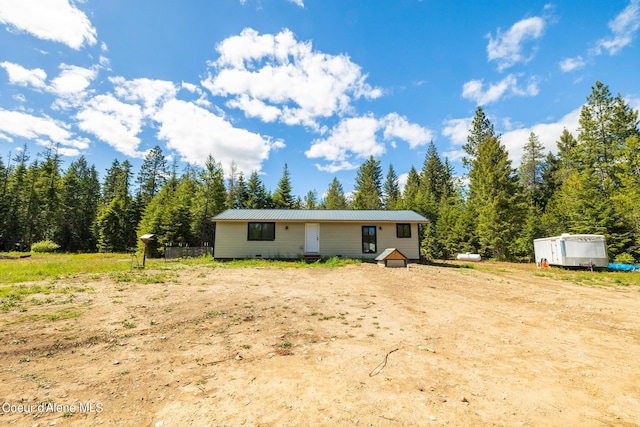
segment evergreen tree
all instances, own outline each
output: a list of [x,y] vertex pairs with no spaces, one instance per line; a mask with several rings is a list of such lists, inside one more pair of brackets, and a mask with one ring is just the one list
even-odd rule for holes
[[0,250],[8,250],[9,228],[9,221],[10,201],[8,195],[8,185],[10,172],[9,167],[5,166],[4,161],[0,155]]
[[409,210],[418,210],[418,205],[417,200],[420,187],[420,178],[418,173],[414,166],[411,166],[410,170],[408,174],[403,194],[403,208]]
[[249,209],[264,209],[270,207],[269,195],[264,185],[260,179],[257,171],[253,171],[247,183],[246,191],[247,195],[245,203],[243,207]]
[[96,221],[96,229],[98,237],[98,249],[102,252],[126,252],[137,245],[136,227],[136,216],[134,204],[130,191],[130,186],[132,174],[130,162],[125,161],[121,164],[115,159],[105,176],[101,206]]
[[472,122],[469,136],[467,138],[467,143],[462,147],[467,154],[462,160],[463,164],[467,169],[471,168],[473,160],[478,155],[478,147],[482,142],[488,138],[498,138],[494,131],[494,126],[486,116],[481,106],[478,106]]
[[214,224],[210,219],[225,210],[226,206],[226,191],[224,183],[224,173],[221,164],[216,161],[210,154],[206,159],[204,168],[200,172],[196,181],[195,196],[192,203],[193,233],[194,239],[198,240],[200,245],[213,245],[215,234]]
[[594,176],[607,196],[611,196],[611,191],[618,186],[617,173],[618,165],[615,158],[623,146],[626,138],[638,134],[638,112],[633,109],[618,95],[615,99],[611,94],[607,85],[597,81],[590,95],[587,99],[587,104],[582,108],[579,121],[580,125],[580,132],[578,138],[580,145],[579,157],[582,171],[590,169],[594,171]]
[[390,164],[386,178],[383,188],[383,205],[385,209],[390,210],[395,210],[401,208],[401,202],[400,191],[398,182],[398,178],[396,174],[392,164]]
[[273,204],[275,208],[286,209],[294,209],[299,204],[296,199],[292,194],[292,189],[290,175],[288,170],[288,166],[285,162],[284,166],[282,178],[280,180],[277,188],[273,195]]
[[541,206],[543,197],[542,192],[542,179],[544,160],[544,147],[535,133],[531,132],[528,140],[522,149],[524,150],[519,170],[519,174],[524,193],[530,205]]
[[343,210],[348,208],[347,200],[346,199],[343,188],[337,177],[334,177],[332,183],[331,183],[324,201],[324,208],[334,210]]
[[97,172],[94,166],[89,166],[83,155],[77,160],[71,163],[63,178],[61,192],[62,216],[65,220],[60,223],[60,234],[57,241],[60,245],[62,250],[73,252],[80,251],[95,251],[97,246],[97,237],[95,233],[94,224],[97,215],[100,196],[100,185]]
[[640,240],[640,138],[637,136],[633,136],[626,139],[625,144],[620,152],[618,177],[621,184],[619,189],[613,197],[613,201],[628,225],[636,243],[631,247],[626,249],[635,257],[636,261],[640,261],[640,249],[637,245]]
[[358,170],[355,181],[353,209],[381,209],[381,193],[382,171],[379,161],[370,156],[368,160],[363,163]]
[[476,231],[482,255],[506,260],[512,256],[511,242],[517,234],[519,221],[522,216],[522,206],[519,196],[518,178],[508,158],[508,154],[504,146],[494,137],[488,137],[477,146],[477,155],[471,163],[469,191],[469,202],[477,216],[477,224]]
[[314,188],[314,190],[310,190],[307,194],[304,199],[303,208],[311,210],[319,208],[318,207],[318,198],[317,193]]
[[143,209],[160,190],[166,182],[168,174],[167,161],[160,147],[156,145],[146,155],[139,171],[137,180],[138,186],[137,201]]

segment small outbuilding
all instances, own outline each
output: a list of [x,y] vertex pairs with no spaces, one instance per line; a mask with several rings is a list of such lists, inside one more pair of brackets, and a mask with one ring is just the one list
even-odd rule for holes
[[407,267],[408,258],[404,255],[396,248],[387,248],[378,256],[375,259],[378,263],[379,266],[390,267]]

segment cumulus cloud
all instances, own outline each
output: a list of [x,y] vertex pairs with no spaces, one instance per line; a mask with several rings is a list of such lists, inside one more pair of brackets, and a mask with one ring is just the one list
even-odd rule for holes
[[130,102],[138,102],[142,104],[145,114],[149,116],[155,113],[155,112],[164,101],[175,98],[178,91],[178,87],[170,81],[158,80],[143,78],[127,80],[122,77],[115,77],[110,79],[115,88],[115,94],[121,99]]
[[85,44],[93,45],[97,42],[95,29],[86,15],[67,0],[0,0],[0,23],[6,24],[15,29],[29,33],[38,38],[63,43],[78,51]]
[[45,71],[39,68],[33,69],[29,69],[25,68],[20,65],[5,61],[0,64],[1,68],[2,67],[7,71],[10,83],[25,86],[30,86],[41,89],[45,87],[47,75]]
[[525,47],[529,42],[537,40],[543,35],[546,24],[544,19],[540,17],[531,17],[516,22],[510,29],[503,33],[498,29],[495,37],[490,34],[488,35],[489,41],[487,48],[488,58],[489,61],[497,60],[499,72],[510,67],[519,62],[525,63],[532,59],[533,53],[524,53]]
[[140,133],[143,119],[142,109],[139,105],[123,103],[110,94],[103,94],[95,97],[88,101],[84,107],[76,116],[79,128],[94,135],[120,152],[131,157],[143,157],[144,153],[137,150],[141,140],[137,135]]
[[628,6],[608,24],[612,34],[609,36],[599,40],[594,50],[594,54],[599,54],[605,49],[611,56],[617,53],[622,49],[632,43],[636,33],[640,28],[640,0],[631,0]]
[[401,139],[407,142],[411,148],[426,144],[432,139],[432,131],[415,124],[411,124],[407,119],[395,113],[391,113],[384,117],[379,119],[370,114],[363,116],[344,119],[330,131],[328,138],[312,140],[311,147],[304,154],[309,158],[321,158],[331,163],[327,165],[315,164],[319,170],[334,172],[341,170],[353,169],[358,166],[351,158],[363,159],[372,156],[380,156],[386,152],[386,141],[391,141],[395,138]]
[[226,106],[242,109],[248,117],[256,117],[266,121],[278,120],[290,125],[302,124],[318,129],[316,119],[351,112],[351,100],[361,98],[373,99],[382,95],[382,91],[365,83],[366,75],[362,73],[361,68],[345,55],[330,55],[314,51],[310,42],[298,42],[291,31],[286,29],[276,35],[268,34],[262,35],[248,27],[240,35],[227,38],[216,47],[220,57],[210,64],[217,72],[208,76],[201,84],[213,94],[232,98]]
[[45,146],[58,145],[61,154],[70,155],[78,155],[81,149],[85,149],[90,145],[87,139],[75,137],[66,124],[55,120],[46,116],[40,117],[22,112],[0,109],[0,138],[13,143],[13,137],[23,138],[35,141],[37,144]]
[[262,162],[267,159],[271,149],[284,147],[282,139],[274,142],[258,134],[250,132],[244,129],[236,128],[229,122],[205,109],[187,101],[172,99],[165,103],[153,117],[160,125],[158,132],[158,138],[166,141],[168,147],[177,151],[184,160],[192,164],[202,165],[209,154],[213,155],[217,161],[221,162],[226,171],[230,170],[231,163],[235,161],[239,170],[247,174],[254,170],[260,170]]
[[530,78],[525,86],[520,86],[516,75],[510,74],[499,82],[490,84],[486,88],[483,80],[473,80],[466,82],[463,86],[462,96],[467,99],[473,100],[479,105],[486,105],[497,101],[504,97],[511,96],[536,96],[539,92],[537,81],[535,78]]
[[85,90],[97,76],[97,71],[94,69],[90,69],[72,65],[62,64],[60,66],[61,71],[60,75],[52,80],[51,85],[51,91],[58,96],[64,96],[81,92]]
[[578,132],[580,113],[582,106],[568,113],[556,122],[548,123],[541,123],[528,127],[516,129],[506,132],[501,135],[501,140],[507,149],[513,166],[518,167],[522,157],[524,145],[527,143],[531,132],[535,133],[538,137],[540,142],[544,145],[547,151],[557,152],[557,142],[562,133],[565,128],[576,137]]
[[586,64],[585,60],[580,56],[573,58],[567,58],[560,62],[560,69],[564,72],[570,72],[579,69],[583,68]]

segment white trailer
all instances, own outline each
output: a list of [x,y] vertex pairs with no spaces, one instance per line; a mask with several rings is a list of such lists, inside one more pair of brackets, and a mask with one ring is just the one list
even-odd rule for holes
[[558,236],[536,239],[534,241],[535,260],[538,265],[543,264],[545,260],[549,265],[568,267],[607,267],[609,263],[607,255],[606,242],[605,237],[601,235],[579,234],[574,235],[566,234]]

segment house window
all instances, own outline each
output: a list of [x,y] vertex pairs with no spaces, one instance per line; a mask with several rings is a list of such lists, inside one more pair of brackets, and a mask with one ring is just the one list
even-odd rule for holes
[[362,249],[363,253],[376,253],[376,226],[362,226]]
[[248,222],[248,241],[271,241],[275,240],[275,222]]
[[400,238],[410,238],[411,236],[411,225],[409,224],[396,224],[397,233],[397,237]]

